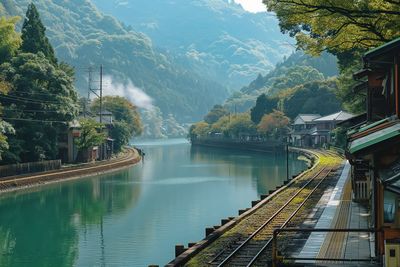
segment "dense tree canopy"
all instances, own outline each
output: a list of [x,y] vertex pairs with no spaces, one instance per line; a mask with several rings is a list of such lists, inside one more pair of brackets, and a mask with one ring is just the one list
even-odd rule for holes
[[277,99],[268,98],[265,94],[261,94],[257,99],[256,101],[256,105],[252,108],[250,112],[251,116],[251,120],[256,124],[260,123],[261,120],[264,115],[273,111],[273,109],[277,109]]
[[[9,121],[15,128],[17,134],[9,137],[14,145],[10,149],[10,153],[7,154],[6,160],[11,161],[31,161],[56,158],[58,153],[57,141],[60,131],[65,130],[66,124],[77,116],[78,109],[77,98],[77,94],[73,86],[73,78],[63,70],[45,58],[43,54],[20,53],[19,55],[11,59],[11,61],[0,66],[0,74],[4,77],[6,81],[12,84],[12,88],[7,95],[0,95],[1,102],[4,106],[4,120]],[[20,151],[21,155],[14,155]],[[23,148],[15,146],[23,146]]]
[[[114,148],[116,152],[120,152],[124,145],[127,145],[132,137],[136,135],[140,135],[143,130],[141,119],[136,107],[125,98],[118,96],[107,96],[103,98],[102,104],[103,106],[103,111],[107,110],[111,112],[115,120],[114,127],[111,131],[111,137],[116,140]],[[96,99],[92,104],[92,109],[96,114],[100,112],[100,100]]]
[[275,110],[271,113],[263,115],[261,122],[258,124],[257,129],[260,133],[277,138],[282,137],[287,133],[290,120],[284,113],[280,111]]
[[204,118],[204,121],[208,123],[208,124],[212,124],[216,122],[222,117],[229,114],[229,112],[226,108],[221,105],[214,105],[214,106]]
[[36,53],[42,52],[49,61],[53,63],[57,62],[55,55],[54,50],[47,37],[45,33],[46,29],[41,21],[39,13],[35,5],[32,3],[29,4],[25,19],[23,23],[22,30],[22,41],[21,50],[24,52],[38,54]]
[[281,31],[287,32],[296,37],[299,48],[306,50],[314,54],[320,54],[322,51],[327,50],[334,53],[338,53],[360,49],[365,50],[374,47],[391,40],[400,35],[400,2],[396,0],[283,0],[264,0],[263,2],[267,5],[268,10],[276,13],[280,23]]
[[341,104],[336,95],[336,80],[329,80],[327,81],[313,82],[304,84],[284,91],[280,93],[279,107],[287,116],[293,119],[300,113],[316,113],[322,115],[327,115],[339,111],[341,108]]
[[88,150],[93,147],[101,145],[107,137],[105,132],[103,131],[104,125],[94,120],[94,119],[83,118],[79,120],[80,128],[80,134],[79,138],[75,139],[76,145],[79,150],[78,156],[78,160],[84,160],[88,159]]
[[10,60],[12,56],[14,56],[21,43],[21,39],[19,34],[15,30],[16,23],[18,22],[19,18],[17,17],[5,18],[7,17],[0,17],[0,64],[4,63],[5,61]]

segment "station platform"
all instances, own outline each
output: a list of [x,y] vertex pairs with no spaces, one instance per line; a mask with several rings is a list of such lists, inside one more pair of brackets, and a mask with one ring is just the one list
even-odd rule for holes
[[[312,232],[309,236],[303,247],[299,252],[292,256],[296,258],[309,258],[306,260],[297,260],[295,265],[314,266],[379,266],[374,261],[373,234],[366,232]],[[370,215],[366,207],[361,204],[352,201],[352,197],[350,171],[350,164],[347,162],[344,167],[337,183],[335,187],[331,193],[330,198],[323,211],[314,228],[319,229],[367,229],[369,224]],[[327,260],[323,259],[334,259],[339,261]],[[317,260],[309,260],[311,259],[319,259]]]

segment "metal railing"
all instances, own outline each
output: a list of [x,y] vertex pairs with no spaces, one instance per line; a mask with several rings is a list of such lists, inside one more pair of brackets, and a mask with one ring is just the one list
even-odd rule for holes
[[7,165],[0,166],[0,178],[20,175],[47,171],[57,170],[61,168],[61,160],[50,160],[48,161],[32,162],[15,164]]
[[343,229],[339,229],[321,228],[317,229],[311,228],[282,228],[280,229],[275,229],[273,233],[272,246],[272,266],[275,267],[279,265],[277,264],[282,264],[283,261],[307,261],[344,262],[371,262],[375,259],[371,258],[368,259],[364,258],[329,258],[307,257],[301,257],[285,256],[279,255],[278,246],[278,235],[284,232],[299,233],[307,233],[318,232],[333,233],[338,232],[338,233],[342,232],[349,233],[353,232],[364,233],[379,233],[383,231],[375,229],[349,229],[351,228]]

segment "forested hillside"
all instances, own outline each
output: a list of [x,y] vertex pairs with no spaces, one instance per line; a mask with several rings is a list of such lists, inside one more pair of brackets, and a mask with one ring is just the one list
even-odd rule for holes
[[[47,29],[47,33],[59,59],[68,63],[75,67],[77,79],[76,83],[78,91],[86,96],[87,84],[87,75],[86,68],[91,65],[97,66],[102,63],[105,68],[105,74],[113,77],[114,82],[127,83],[130,79],[133,84],[141,89],[154,99],[154,105],[159,107],[165,117],[171,113],[180,121],[191,121],[199,117],[206,112],[208,108],[215,103],[222,102],[227,95],[227,90],[222,86],[214,82],[209,81],[196,74],[177,65],[173,58],[154,48],[150,38],[125,26],[113,17],[102,14],[90,0],[34,0],[36,4]],[[17,15],[23,17],[30,0],[3,0],[0,5],[0,15]]]
[[[337,75],[338,70],[336,57],[329,54],[325,53],[320,57],[312,57],[301,52],[295,52],[276,66],[272,71],[265,75],[260,75],[247,86],[243,87],[239,92],[235,92],[226,102],[225,104],[229,109],[243,112],[249,110],[255,103],[258,96],[264,93],[271,98],[280,98],[282,103],[284,98],[291,96],[304,87],[309,87],[318,88],[318,84],[325,89],[330,88],[331,93],[329,93],[335,102],[339,103],[335,96],[336,85],[332,80],[326,84],[326,80]],[[324,113],[332,111],[327,109]],[[326,96],[326,94],[322,94],[321,97]],[[312,110],[307,109],[309,113]],[[338,107],[340,105],[334,104]]]
[[202,74],[228,86],[232,89],[237,90],[251,82],[259,73],[265,75],[268,71],[272,70],[277,62],[281,61],[284,55],[288,55],[294,49],[288,44],[293,42],[291,38],[280,33],[277,20],[273,15],[264,13],[253,14],[245,11],[241,6],[230,0],[177,0],[173,1],[157,0],[132,0],[128,1],[118,0],[93,0],[102,11],[117,17],[136,31],[144,32],[154,41],[155,45],[163,47],[189,69],[195,69]]

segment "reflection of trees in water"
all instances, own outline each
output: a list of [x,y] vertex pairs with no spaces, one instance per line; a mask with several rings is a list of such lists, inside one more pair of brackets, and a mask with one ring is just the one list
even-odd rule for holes
[[95,178],[49,186],[40,191],[10,194],[0,202],[0,266],[28,266],[32,267],[59,266],[73,266],[78,256],[79,229],[93,224],[97,225],[101,224],[104,216],[111,213],[117,214],[134,206],[140,196],[140,188],[138,184],[131,186],[127,185],[136,174],[135,170],[131,169],[111,175],[104,176],[104,179]]
[[[221,175],[248,177],[252,179],[258,193],[260,194],[267,194],[269,190],[274,189],[286,179],[286,153],[269,153],[233,150],[191,146],[191,163],[216,164],[212,166],[217,170],[216,174]],[[306,164],[304,162],[297,159],[298,155],[294,153],[290,153],[289,164],[290,173],[293,174],[297,173],[306,168]]]

